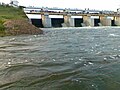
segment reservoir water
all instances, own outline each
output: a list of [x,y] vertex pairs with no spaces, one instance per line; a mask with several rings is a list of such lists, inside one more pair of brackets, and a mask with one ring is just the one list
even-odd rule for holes
[[1,37],[0,40],[0,90],[120,90],[120,27],[96,27],[92,28],[88,27],[90,28],[54,28],[42,29],[44,30],[44,34],[40,35],[25,35],[15,36]]

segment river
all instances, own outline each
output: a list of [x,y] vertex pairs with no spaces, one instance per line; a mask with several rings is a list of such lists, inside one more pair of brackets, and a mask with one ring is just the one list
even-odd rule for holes
[[25,35],[15,36],[1,37],[0,40],[0,90],[120,90],[120,27],[96,27],[90,28],[92,27],[84,28],[54,28],[42,29],[44,30],[44,34],[40,35]]

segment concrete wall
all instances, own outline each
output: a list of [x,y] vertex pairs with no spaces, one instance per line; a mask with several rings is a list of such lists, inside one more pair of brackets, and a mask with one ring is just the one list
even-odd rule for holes
[[116,17],[114,18],[115,22],[115,25],[120,26],[120,17]]
[[108,16],[100,16],[100,22],[102,25],[103,26],[111,26],[112,22],[113,21],[109,18],[106,17]]
[[93,27],[94,25],[94,18],[91,18],[91,16],[83,16],[83,23],[85,26],[89,26]]
[[75,23],[74,18],[69,18],[69,21],[70,27],[74,27],[75,25]]
[[42,20],[43,27],[48,28],[52,27],[51,21],[51,17],[50,19],[48,14],[45,14],[41,16]]
[[[47,28],[54,27],[63,27],[61,26],[66,27],[74,27],[89,26],[93,26],[91,27],[96,26],[117,26],[115,25],[120,26],[120,17],[116,17],[113,19],[110,18],[106,16],[101,16],[97,18],[94,18],[90,16],[84,16],[80,18],[75,18],[71,17],[71,16],[70,14],[62,16],[64,17],[62,18],[57,18],[59,17],[55,18],[51,18],[50,19],[49,14],[45,13],[44,15],[41,15],[41,19],[39,20],[31,19],[33,25],[37,26],[38,27],[43,27]],[[38,23],[39,21],[39,25]]]
[[67,14],[69,15],[65,15],[63,16],[64,20],[63,26],[66,27],[74,27],[75,25],[75,23],[74,18],[71,18],[71,15]]

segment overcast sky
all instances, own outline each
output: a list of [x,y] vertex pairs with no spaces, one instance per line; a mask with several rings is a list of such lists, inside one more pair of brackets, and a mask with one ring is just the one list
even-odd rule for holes
[[[107,10],[112,10],[116,11],[117,8],[120,8],[120,0],[17,0],[19,1],[19,5],[30,6],[32,6],[43,7],[41,6],[46,7],[52,7],[67,8],[76,8],[83,9],[88,8],[92,9]],[[0,2],[8,3],[11,1],[9,0],[0,0]]]

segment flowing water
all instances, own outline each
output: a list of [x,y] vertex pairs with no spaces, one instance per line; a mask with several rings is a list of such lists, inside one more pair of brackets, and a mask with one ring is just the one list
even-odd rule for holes
[[15,36],[1,37],[0,40],[0,90],[120,90],[120,28],[118,27],[103,27],[99,28],[60,28],[42,29],[44,30],[44,34],[40,35],[27,35]]

